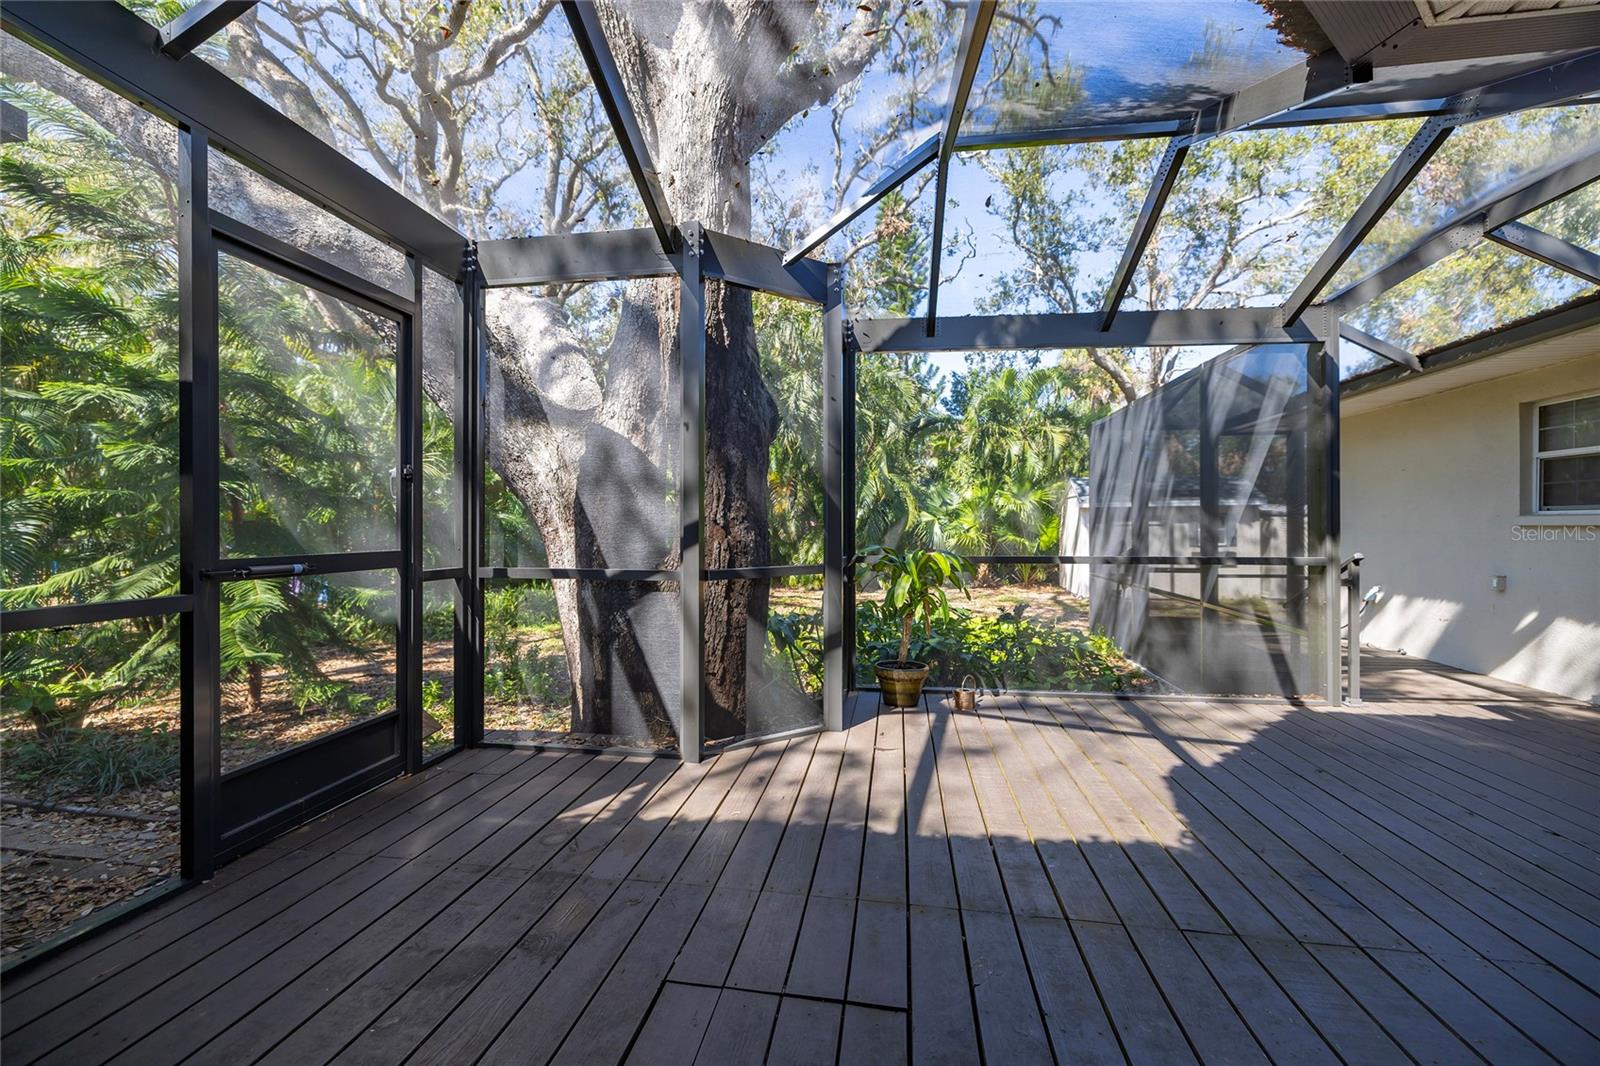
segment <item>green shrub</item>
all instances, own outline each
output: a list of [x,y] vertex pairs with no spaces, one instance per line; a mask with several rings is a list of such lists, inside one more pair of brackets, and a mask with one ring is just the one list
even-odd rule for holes
[[776,668],[774,672],[786,674],[800,691],[813,694],[821,691],[824,671],[823,662],[822,620],[820,611],[803,611],[783,612],[775,610],[769,613],[767,625],[769,666]]
[[15,741],[6,746],[7,780],[27,793],[48,798],[83,794],[102,799],[128,789],[158,786],[176,788],[180,757],[177,731],[164,724],[132,733],[91,727]]
[[[1120,691],[1140,675],[1109,636],[1099,631],[1088,632],[1036,623],[1017,611],[990,617],[953,607],[947,618],[937,619],[912,639],[910,658],[931,665],[931,683],[953,685],[970,673],[982,687],[997,690],[1043,689],[1075,691]],[[886,613],[876,601],[864,600],[857,604],[857,646],[859,667],[868,678],[874,662],[898,657],[901,632],[899,619]]]

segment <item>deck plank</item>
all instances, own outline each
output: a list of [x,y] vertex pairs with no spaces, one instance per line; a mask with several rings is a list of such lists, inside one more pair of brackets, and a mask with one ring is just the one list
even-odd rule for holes
[[767,1062],[773,1066],[830,1066],[837,1061],[843,1008],[841,1004],[785,996],[781,1003],[772,1036]]
[[954,909],[911,905],[909,916],[910,977],[909,982],[912,1058],[917,1063],[955,1066],[979,1060],[978,1039],[960,913]]
[[844,1063],[870,1063],[876,1066],[903,1066],[908,1062],[907,1021],[905,1013],[868,1007],[852,1003],[845,1007],[840,1041],[839,1062]]
[[6,1062],[495,1063],[1043,1063],[1600,1061],[1600,714],[1580,706],[1406,659],[1379,673],[1359,711],[1258,702],[984,695],[973,712],[936,697],[901,712],[864,693],[848,699],[846,730],[724,751],[695,766],[633,755],[476,748],[373,790],[224,868],[212,883],[193,888],[5,979],[0,1048]]
[[778,996],[725,988],[720,996],[694,1063],[709,1066],[758,1066],[765,1060],[780,1003]]
[[653,1006],[626,1062],[630,1066],[680,1066],[694,1062],[720,996],[720,989],[667,983]]

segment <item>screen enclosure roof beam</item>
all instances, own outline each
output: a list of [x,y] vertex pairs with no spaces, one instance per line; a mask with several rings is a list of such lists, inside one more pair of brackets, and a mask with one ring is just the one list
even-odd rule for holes
[[478,262],[487,286],[498,287],[598,281],[672,275],[678,271],[671,257],[663,250],[656,231],[651,228],[630,229],[478,241]]
[[563,8],[571,26],[573,36],[589,70],[593,84],[610,121],[628,167],[640,194],[647,215],[664,251],[670,255],[675,249],[676,231],[666,197],[643,134],[633,110],[619,69],[607,42],[592,0],[563,0]]
[[1129,311],[1118,315],[1110,330],[1102,330],[1100,312],[945,317],[937,320],[937,335],[927,336],[922,318],[857,319],[853,324],[854,337],[861,352],[950,351],[979,351],[1113,347],[1155,347],[1317,342],[1328,332],[1324,315],[1311,315],[1292,326],[1283,326],[1274,307],[1228,309]]
[[[1580,330],[1600,325],[1600,294],[1595,294],[1538,314],[1516,323],[1455,342],[1422,355],[1419,360],[1425,373],[1431,373],[1447,367],[1464,364]],[[1340,384],[1341,395],[1346,397],[1390,384],[1409,376],[1408,370],[1399,366],[1387,366],[1353,377]]]
[[805,236],[784,255],[784,264],[792,264],[808,255],[937,157],[940,141],[939,134],[929,137],[883,174],[862,194],[840,208],[822,225]]
[[[663,253],[653,228],[634,229],[480,241],[477,246],[480,268],[488,287],[504,287],[575,283],[669,276],[679,272],[679,255]],[[829,264],[808,258],[786,264],[781,250],[731,235],[701,228],[701,273],[708,278],[811,303],[824,303]]]
[[1134,273],[1154,232],[1192,141],[1186,137],[1177,137],[1170,141],[1159,164],[1130,236],[1103,300],[1101,310],[1101,328],[1109,331],[1121,302],[1132,282]]
[[1427,120],[1366,197],[1282,306],[1286,323],[1297,319],[1331,280],[1458,125],[1516,111],[1561,102],[1594,90],[1600,83],[1600,51],[1549,66],[1452,98],[1444,114]]
[[780,250],[739,237],[704,229],[705,246],[700,269],[705,278],[717,278],[732,284],[814,304],[826,303],[829,264],[805,257],[789,264]]
[[1600,285],[1600,255],[1521,222],[1512,221],[1485,233],[1486,238],[1505,247],[1536,259],[1594,285]]
[[936,196],[930,244],[928,307],[925,328],[928,335],[934,334],[940,278],[945,209],[948,191],[948,173],[968,100],[996,9],[996,0],[969,0],[956,59],[944,129],[939,139],[935,181]]
[[1414,372],[1421,372],[1423,368],[1421,362],[1415,354],[1409,351],[1364,331],[1347,322],[1341,322],[1339,329],[1340,336],[1366,349],[1396,365]]
[[1600,152],[1546,167],[1471,205],[1440,224],[1380,268],[1332,295],[1323,305],[1342,315],[1371,301],[1449,255],[1472,245],[1487,233],[1560,198],[1600,178]]
[[177,60],[188,54],[233,21],[255,6],[257,0],[202,0],[160,28],[161,53]]

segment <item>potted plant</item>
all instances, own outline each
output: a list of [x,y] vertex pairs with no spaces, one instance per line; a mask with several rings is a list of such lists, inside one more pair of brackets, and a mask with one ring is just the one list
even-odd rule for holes
[[878,579],[885,593],[880,610],[900,621],[901,635],[897,659],[876,662],[875,670],[885,702],[894,707],[913,707],[917,705],[930,669],[928,664],[910,660],[910,648],[914,625],[920,624],[929,630],[935,621],[949,620],[951,610],[946,590],[946,584],[970,597],[965,584],[973,568],[970,562],[961,556],[939,550],[909,549],[899,551],[881,546],[873,546],[867,550],[868,568]]

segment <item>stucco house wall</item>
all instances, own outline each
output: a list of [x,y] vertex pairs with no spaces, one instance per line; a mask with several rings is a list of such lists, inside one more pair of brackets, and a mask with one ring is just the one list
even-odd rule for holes
[[[1341,418],[1343,555],[1363,552],[1363,587],[1382,585],[1384,594],[1363,619],[1363,644],[1415,655],[1581,700],[1600,702],[1600,515],[1530,516],[1524,502],[1529,469],[1526,423],[1530,404],[1600,389],[1600,351],[1594,355],[1445,390]],[[1497,574],[1505,577],[1504,592],[1492,587]]]

